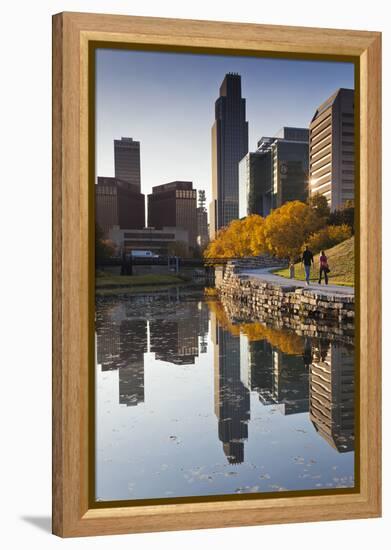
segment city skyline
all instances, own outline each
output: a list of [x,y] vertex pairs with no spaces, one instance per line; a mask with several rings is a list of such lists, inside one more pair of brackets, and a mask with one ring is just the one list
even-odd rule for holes
[[211,170],[210,129],[214,119],[214,105],[220,85],[227,72],[238,72],[242,78],[242,96],[246,98],[247,119],[249,123],[249,150],[255,150],[257,142],[264,135],[275,135],[281,126],[308,127],[318,105],[340,87],[354,88],[354,66],[349,63],[237,57],[152,52],[105,50],[97,50],[96,69],[96,123],[96,175],[114,176],[113,141],[122,137],[131,137],[141,144],[141,191],[149,194],[154,186],[175,180],[191,180],[196,189],[206,189],[207,205],[211,199]]

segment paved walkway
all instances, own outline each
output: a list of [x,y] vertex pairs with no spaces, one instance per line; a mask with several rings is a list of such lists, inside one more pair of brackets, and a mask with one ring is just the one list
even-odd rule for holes
[[338,285],[325,285],[323,280],[321,286],[316,282],[310,282],[309,286],[306,285],[305,281],[301,281],[296,279],[290,279],[270,273],[277,268],[264,268],[262,269],[245,269],[240,271],[240,273],[249,277],[261,279],[272,284],[277,284],[283,287],[305,288],[306,290],[324,294],[346,296],[354,296],[354,289],[353,287]]

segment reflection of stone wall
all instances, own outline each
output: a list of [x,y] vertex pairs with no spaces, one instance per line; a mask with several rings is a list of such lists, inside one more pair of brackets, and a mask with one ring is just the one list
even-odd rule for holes
[[269,322],[295,330],[299,334],[313,337],[330,336],[346,337],[351,340],[354,336],[354,296],[346,295],[327,295],[320,290],[298,288],[293,285],[284,287],[264,281],[258,278],[252,278],[237,274],[235,265],[227,265],[224,276],[216,285],[229,317],[240,320],[247,319]]

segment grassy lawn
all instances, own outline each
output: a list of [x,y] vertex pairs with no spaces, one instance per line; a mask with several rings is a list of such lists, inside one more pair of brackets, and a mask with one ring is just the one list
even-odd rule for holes
[[[354,286],[354,236],[330,249],[325,251],[328,261],[330,269],[329,278],[329,284],[334,284],[350,286]],[[311,271],[310,281],[318,281],[319,273],[319,254],[314,256],[315,266]],[[301,263],[295,264],[295,279],[305,281],[304,269]],[[289,269],[284,269],[273,272],[276,274],[289,278]]]
[[175,275],[166,274],[168,275],[153,274],[128,276],[114,275],[110,273],[98,272],[96,275],[95,284],[97,293],[104,294],[109,294],[109,291],[120,291],[126,289],[133,289],[137,287],[150,287],[158,285],[163,285],[180,284],[184,282],[183,279]]

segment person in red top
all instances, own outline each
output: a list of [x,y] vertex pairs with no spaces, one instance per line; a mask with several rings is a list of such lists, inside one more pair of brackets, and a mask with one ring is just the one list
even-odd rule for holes
[[319,284],[321,284],[322,276],[323,272],[324,274],[325,284],[328,285],[328,271],[329,273],[328,261],[324,251],[321,251],[320,257],[319,262],[320,260],[319,275]]

